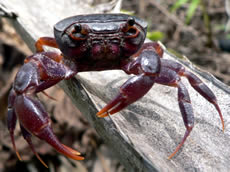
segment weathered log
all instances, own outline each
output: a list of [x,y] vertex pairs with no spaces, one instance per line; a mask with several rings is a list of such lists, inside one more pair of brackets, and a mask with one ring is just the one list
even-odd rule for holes
[[[170,160],[167,158],[174,150],[184,135],[185,130],[177,101],[177,89],[159,85],[154,85],[150,92],[143,98],[119,113],[115,115],[102,119],[96,117],[96,112],[101,108],[115,96],[120,85],[130,77],[126,75],[121,71],[91,72],[81,73],[73,79],[67,81],[63,81],[60,85],[71,98],[75,104],[101,136],[111,147],[111,149],[117,156],[127,169],[127,171],[208,171],[213,170],[230,171],[230,131],[229,127],[230,113],[230,88],[216,79],[212,75],[197,68],[187,61],[179,60],[179,62],[184,64],[188,70],[190,70],[202,79],[213,91],[216,95],[225,120],[226,127],[225,132],[222,132],[222,126],[218,114],[213,106],[202,97],[191,87],[186,79],[182,79],[190,94],[195,115],[195,126],[190,136],[181,150]],[[16,19],[11,20],[15,28],[31,49],[34,50],[34,43],[37,38],[43,36],[53,36],[52,31],[52,27],[56,22],[65,17],[82,13],[94,13],[96,10],[86,5],[75,3],[70,0],[47,1],[43,0],[36,1],[26,0],[2,0],[0,4],[19,15]],[[166,51],[163,58],[177,59]]]

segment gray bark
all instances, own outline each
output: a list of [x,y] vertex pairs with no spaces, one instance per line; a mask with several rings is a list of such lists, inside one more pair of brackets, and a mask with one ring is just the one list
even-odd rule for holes
[[[213,170],[230,171],[230,131],[229,127],[230,117],[230,91],[229,87],[219,81],[209,73],[200,70],[187,61],[180,60],[179,63],[183,63],[187,69],[192,71],[204,81],[213,91],[216,95],[225,120],[226,129],[223,134],[221,123],[218,114],[213,106],[202,97],[191,87],[186,79],[182,79],[190,94],[195,116],[195,126],[190,136],[181,150],[170,160],[166,159],[174,150],[184,135],[185,130],[181,115],[178,107],[177,98],[177,89],[159,85],[154,85],[150,92],[140,100],[119,113],[102,119],[96,117],[96,112],[100,109],[115,96],[118,91],[120,85],[126,81],[129,77],[121,71],[91,72],[81,73],[75,78],[61,83],[61,86],[71,98],[73,102],[85,116],[105,141],[106,141],[128,171],[209,171]],[[10,11],[14,12],[19,16],[15,19],[11,19],[12,24],[31,49],[34,50],[34,44],[35,40],[42,36],[53,36],[52,29],[54,24],[65,17],[82,13],[87,13],[100,12],[84,3],[80,4],[72,0],[54,0],[47,1],[43,0],[36,1],[26,0],[1,0],[0,4]],[[163,57],[178,60],[166,51]]]

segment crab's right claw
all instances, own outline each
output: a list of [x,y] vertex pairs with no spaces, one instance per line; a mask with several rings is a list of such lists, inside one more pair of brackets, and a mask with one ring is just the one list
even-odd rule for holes
[[136,101],[140,98],[142,97],[150,90],[154,83],[154,77],[142,74],[137,76],[132,77],[123,84],[120,89],[120,93],[109,103],[102,109],[96,114],[99,117],[105,117],[111,114],[111,115],[117,112],[118,112],[130,104]]

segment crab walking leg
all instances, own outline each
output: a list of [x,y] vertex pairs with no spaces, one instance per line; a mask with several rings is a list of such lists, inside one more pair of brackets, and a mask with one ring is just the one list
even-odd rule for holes
[[225,128],[223,116],[219,106],[217,102],[217,99],[213,92],[195,75],[192,73],[188,71],[184,71],[186,72],[183,72],[182,76],[183,76],[187,77],[192,87],[198,92],[207,100],[215,106],[216,110],[217,110],[221,120],[222,126],[222,128],[223,132]]
[[[35,45],[36,49],[36,52],[44,52],[44,50],[43,46],[47,46],[55,48],[58,48],[58,46],[55,39],[50,37],[41,37],[36,41]],[[60,62],[62,58],[63,57],[55,53],[54,55],[48,56],[50,58],[57,62]],[[53,100],[57,100],[56,99],[50,96],[44,91],[42,91],[43,94],[49,98]],[[31,58],[26,58],[25,61],[25,63],[28,63],[30,59]]]
[[177,72],[164,66],[162,66],[160,74],[155,80],[156,83],[169,86],[176,87],[178,90],[178,102],[180,111],[183,118],[184,124],[186,128],[186,131],[183,138],[180,143],[176,148],[174,152],[168,157],[170,159],[176,154],[183,145],[190,133],[191,132],[194,125],[194,116],[190,98],[189,94],[186,88],[181,81],[181,79]]
[[50,37],[41,37],[36,41],[35,45],[37,52],[43,52],[44,50],[43,46],[47,46],[55,48],[58,48],[57,44],[55,39]]
[[15,151],[17,156],[20,161],[22,160],[22,159],[18,151],[17,150],[15,143],[14,136],[14,131],[16,126],[17,118],[17,117],[14,110],[13,111],[12,107],[8,107],[7,120],[8,131],[10,132],[11,141],[13,146],[14,151]]
[[[44,50],[43,46],[53,47],[54,48],[58,48],[58,46],[56,42],[55,38],[49,37],[41,37],[36,41],[35,45],[36,49],[36,52],[44,52]],[[51,60],[53,60],[57,62],[60,62],[62,60],[62,56],[58,55],[60,54],[54,53],[51,55],[46,57],[53,59]],[[51,96],[50,96],[44,91],[42,91],[43,94],[49,98],[56,101],[56,99]],[[25,61],[25,63],[28,63],[30,59],[31,58],[26,58]],[[39,90],[38,91],[39,93]]]
[[[35,90],[35,93],[41,92],[50,87],[56,84],[60,81],[64,79],[68,79],[75,75],[77,72],[76,66],[68,66],[68,67],[62,63],[61,64],[62,56],[56,53],[50,52],[41,52],[43,53],[38,53],[33,55],[26,58],[26,62],[23,66],[18,73],[18,77],[21,77],[32,78],[31,80],[27,79],[28,81],[23,83],[23,88],[27,87],[32,87],[32,84],[35,84],[37,86],[33,86]],[[21,82],[21,78],[20,79],[16,79],[16,85],[20,85],[17,82]],[[25,71],[29,71],[26,74]],[[36,82],[37,83],[32,83],[32,82]],[[20,86],[21,87],[22,83]]]
[[47,168],[49,167],[46,165],[46,164],[40,157],[35,150],[35,148],[34,147],[31,139],[32,135],[28,132],[26,130],[22,125],[20,125],[21,131],[24,139],[26,140],[32,151],[41,163]]
[[186,88],[182,83],[183,82],[179,82],[177,85],[178,89],[178,100],[180,111],[182,115],[185,127],[186,127],[186,131],[182,140],[178,146],[177,146],[175,150],[168,158],[171,159],[179,150],[183,145],[187,138],[190,134],[194,125],[194,118],[193,109],[192,109],[190,97],[188,92]]
[[187,78],[192,87],[201,95],[208,101],[212,104],[213,104],[217,111],[221,120],[222,126],[223,132],[225,127],[224,125],[224,121],[222,113],[219,106],[217,102],[217,98],[208,86],[200,80],[197,76],[192,73],[188,71],[180,64],[174,61],[165,59],[161,59],[161,62],[162,68],[166,69],[170,69],[177,73],[179,76],[183,76]]
[[196,76],[190,72],[185,69],[182,65],[173,61],[165,59],[161,59],[161,70],[159,75],[155,80],[156,83],[169,86],[177,87],[178,89],[178,100],[179,106],[183,119],[186,130],[185,134],[182,140],[175,150],[168,158],[171,159],[178,151],[183,145],[190,133],[194,125],[194,117],[190,99],[189,94],[186,88],[182,83],[181,80],[181,76],[185,76],[189,81],[192,87],[198,92],[207,100],[213,104],[215,105],[220,116],[223,126],[223,130],[224,128],[224,123],[221,112],[216,102],[216,98],[212,91]]

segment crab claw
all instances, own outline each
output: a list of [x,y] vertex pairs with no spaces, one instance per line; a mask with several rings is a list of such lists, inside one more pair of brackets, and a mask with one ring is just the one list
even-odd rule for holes
[[123,84],[120,89],[120,92],[115,98],[96,114],[99,117],[105,117],[111,114],[111,115],[117,112],[118,112],[130,104],[136,101],[140,98],[142,97],[150,90],[154,83],[154,77],[142,74],[137,76],[132,77]]
[[[22,133],[25,139],[28,143],[30,147],[35,154],[42,163],[46,166],[45,164],[38,155],[35,151],[32,142],[30,138],[31,134],[36,136],[42,140],[44,140],[48,143],[59,152],[64,155],[72,159],[77,160],[82,160],[85,158],[81,156],[79,152],[61,143],[60,142],[54,134],[51,127],[50,123],[50,119],[48,115],[43,106],[38,99],[34,98],[33,95],[25,94],[15,95],[14,106],[14,111],[20,121]],[[8,124],[12,124],[16,121],[14,120]],[[9,120],[10,122],[10,118],[9,116]],[[11,114],[13,113],[8,113]],[[15,149],[16,151],[16,146]]]

